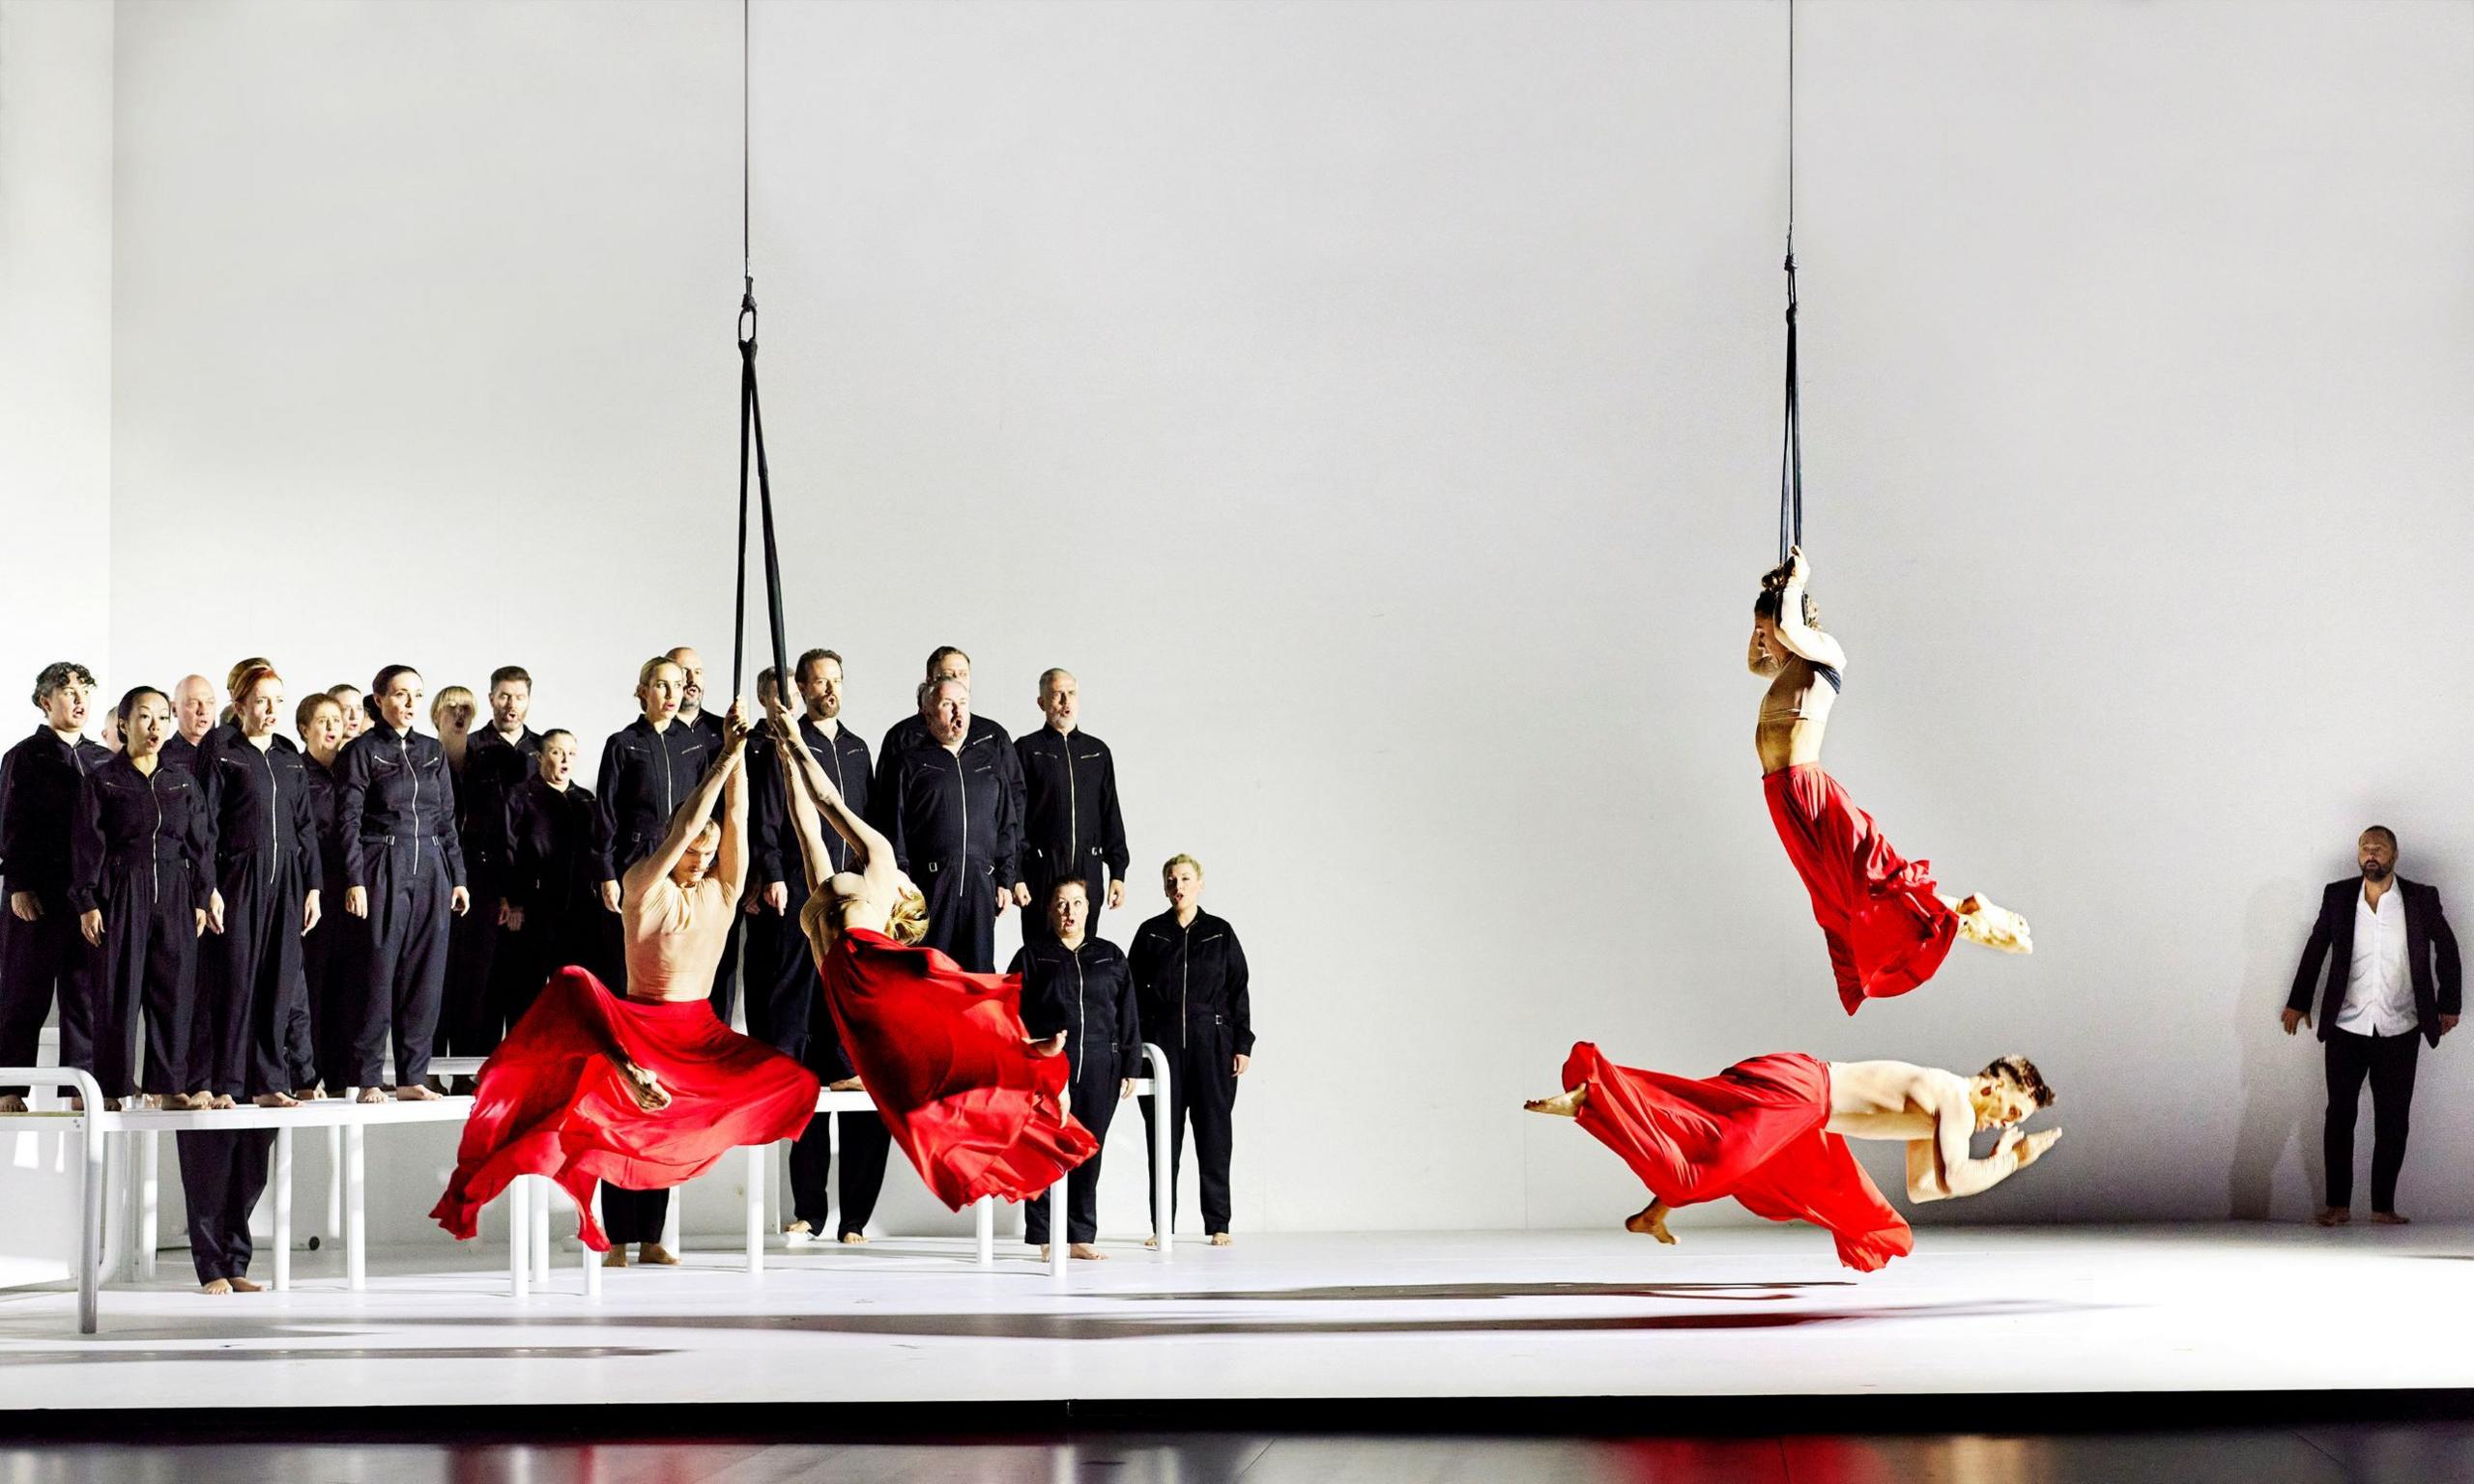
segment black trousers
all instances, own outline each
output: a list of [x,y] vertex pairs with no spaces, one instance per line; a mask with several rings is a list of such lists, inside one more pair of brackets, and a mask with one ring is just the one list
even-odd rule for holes
[[[63,1007],[62,1061],[84,1068],[91,1059],[72,1063],[69,1025],[72,1008],[91,1004],[99,966],[95,951],[84,941],[65,893],[37,892],[41,915],[34,923],[21,922],[0,898],[0,1065],[34,1066],[43,1025],[51,1013],[55,995]],[[0,1087],[0,1095],[23,1095],[25,1087]]]
[[359,1070],[352,1047],[358,1034],[369,981],[366,963],[368,933],[364,923],[346,914],[340,878],[321,895],[322,917],[318,926],[301,941],[310,1025],[310,1054],[318,1080],[334,1094],[354,1083]]
[[967,972],[993,973],[996,879],[992,863],[974,857],[967,860],[927,861],[913,878],[925,897],[928,922],[921,945],[943,951]]
[[434,1055],[487,1056],[497,1048],[507,1021],[500,996],[504,986],[495,971],[503,934],[496,920],[503,890],[497,883],[475,880],[471,883],[471,905],[463,917],[451,919],[442,1006],[433,1042]]
[[660,1242],[663,1239],[671,1194],[669,1189],[639,1191],[622,1188],[604,1182],[600,1187],[600,1209],[605,1233],[614,1247],[625,1243]]
[[246,1275],[253,1249],[248,1228],[250,1214],[265,1191],[274,1129],[245,1129],[229,1131],[181,1131],[176,1137],[187,1210],[192,1262],[201,1284]]
[[[108,899],[101,902],[105,932],[92,992],[81,1014],[63,1004],[62,1061],[92,1071],[106,1097],[127,1097],[136,1091],[167,1096],[191,1091],[187,1068],[198,938],[191,878],[185,865],[163,866],[142,860],[113,862]],[[131,1064],[131,1047],[142,1011],[144,1025],[143,1081]]]
[[364,935],[367,956],[352,1039],[353,1085],[365,1088],[384,1085],[386,1053],[390,1028],[393,1035],[396,1086],[417,1086],[426,1079],[442,1006],[449,950],[452,895],[445,865],[431,849],[407,878],[397,879],[389,853],[372,850],[366,880],[369,915]]
[[[1125,1074],[1111,1050],[1085,1056],[1071,1083],[1072,1116],[1103,1143],[1117,1107],[1119,1084]],[[1097,1196],[1103,1155],[1095,1151],[1092,1156],[1067,1175],[1067,1230],[1069,1242],[1085,1243],[1097,1241]],[[1025,1241],[1034,1244],[1049,1244],[1050,1233],[1050,1196],[1043,1194],[1025,1203]]]
[[305,892],[297,862],[253,854],[227,861],[219,870],[218,888],[224,899],[224,930],[201,940],[198,973],[199,991],[188,1073],[196,1088],[241,1099],[295,1088],[294,1040],[304,1028],[306,988],[300,929]]
[[2324,1048],[2329,1097],[2323,1138],[2328,1208],[2349,1208],[2353,1184],[2353,1139],[2362,1086],[2368,1078],[2373,1099],[2374,1139],[2371,1204],[2373,1213],[2393,1213],[2409,1129],[2409,1115],[2420,1044],[2416,1030],[2394,1036],[2363,1036],[2331,1027]]
[[[1232,1113],[1239,1079],[1233,1073],[1233,1048],[1225,1036],[1194,1031],[1179,1044],[1172,1041],[1163,1044],[1171,1062],[1171,1094],[1166,1113],[1169,1123],[1171,1213],[1173,1230],[1175,1182],[1182,1165],[1185,1130],[1191,1118],[1198,1165],[1200,1205],[1206,1232],[1217,1233],[1230,1230],[1229,1170],[1232,1148]],[[1150,1139],[1145,1140],[1155,1210],[1162,1177]],[[1156,1096],[1139,1099],[1147,1135],[1157,1115]],[[1077,1095],[1078,1117],[1081,1099]]]
[[891,1146],[891,1134],[879,1116],[870,1110],[815,1116],[792,1148],[789,1163],[794,1218],[806,1221],[819,1236],[828,1229],[827,1179],[835,1153],[840,1155],[839,1189],[842,1214],[832,1228],[837,1238],[864,1232],[879,1196]]

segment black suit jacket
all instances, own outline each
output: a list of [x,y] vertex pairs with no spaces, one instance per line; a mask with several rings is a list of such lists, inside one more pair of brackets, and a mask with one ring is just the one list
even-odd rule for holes
[[[2461,963],[2458,943],[2444,917],[2437,889],[2398,876],[2394,885],[2402,895],[2409,967],[2421,1035],[2435,1047],[2440,1040],[2439,1016],[2461,1013]],[[2287,1008],[2309,1013],[2314,987],[2320,984],[2323,960],[2330,962],[2316,1019],[2317,1038],[2326,1042],[2343,1006],[2350,971],[2356,910],[2363,890],[2360,877],[2329,883],[2296,974]]]

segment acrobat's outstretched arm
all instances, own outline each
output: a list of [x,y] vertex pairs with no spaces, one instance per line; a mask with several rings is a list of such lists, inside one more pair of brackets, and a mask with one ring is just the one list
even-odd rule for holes
[[[659,846],[627,870],[628,899],[639,896],[643,883],[653,881],[675,870],[692,841],[714,815],[714,809],[730,780],[742,764],[747,730],[735,711],[725,728],[725,745],[720,756],[672,815],[667,832]],[[725,819],[722,849],[737,843],[741,856],[736,870],[744,875],[743,808],[735,829]]]
[[1843,646],[1831,636],[1810,626],[1804,619],[1803,602],[1809,575],[1808,562],[1798,546],[1791,549],[1781,594],[1777,625],[1781,642],[1798,656],[1812,664],[1843,671],[1847,662]]
[[1992,1155],[1981,1160],[1969,1156],[1973,1117],[1964,1099],[1938,1113],[1936,1137],[1910,1141],[1907,1146],[1909,1200],[1917,1203],[1980,1194],[2038,1159],[2061,1134],[2057,1127],[2025,1135],[2016,1126],[2004,1129]]
[[884,836],[852,810],[791,726],[787,711],[776,699],[768,707],[793,828],[799,842],[803,865],[811,893],[821,890],[834,871],[823,844],[822,826],[829,823],[852,847],[872,891],[896,891],[899,873],[892,845]]

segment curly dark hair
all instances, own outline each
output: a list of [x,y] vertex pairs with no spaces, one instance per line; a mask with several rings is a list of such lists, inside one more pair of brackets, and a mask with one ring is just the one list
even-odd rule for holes
[[1988,1064],[1979,1074],[2008,1081],[2028,1095],[2038,1109],[2053,1106],[2057,1097],[2033,1063],[2023,1055],[2005,1055]]
[[[1762,580],[1762,587],[1754,608],[1755,615],[1778,621],[1783,614],[1783,593],[1789,580],[1790,566],[1782,564],[1766,573]],[[1804,625],[1817,630],[1821,629],[1817,606],[1811,593],[1807,591],[1802,594],[1800,607]]]
[[59,661],[45,666],[37,676],[32,702],[39,707],[47,706],[52,695],[72,682],[81,684],[91,692],[98,683],[91,671],[81,664],[72,661]]

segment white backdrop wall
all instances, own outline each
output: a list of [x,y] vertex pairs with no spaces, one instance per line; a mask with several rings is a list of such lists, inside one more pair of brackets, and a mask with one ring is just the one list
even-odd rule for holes
[[[1260,1054],[1240,1101],[1235,1200],[1241,1229],[1555,1226],[1614,1220],[1641,1199],[1620,1165],[1568,1127],[1519,1115],[1579,1036],[1630,1063],[1694,1072],[1772,1048],[1973,1065],[2020,1049],[2047,1068],[2072,1137],[2029,1179],[1925,1220],[2298,1215],[2316,1161],[2317,1053],[2272,1025],[2316,894],[2373,817],[2401,830],[2407,870],[2464,896],[2474,859],[2454,658],[2473,454],[2474,10],[2460,5],[1881,3],[1805,8],[1798,201],[1816,593],[1854,655],[1829,760],[1907,849],[2030,914],[2040,952],[2023,963],[1962,949],[1926,990],[1848,1020],[1759,795],[1741,648],[1753,581],[1770,552],[1779,351],[1783,14],[1776,5],[757,5],[755,229],[793,639],[849,656],[851,717],[872,732],[894,721],[932,644],[971,649],[980,709],[1021,728],[1042,666],[1067,664],[1120,761],[1143,913],[1152,862],[1193,850],[1253,959]],[[535,718],[597,737],[625,721],[634,664],[682,640],[727,668],[737,270],[738,9],[731,4],[119,3],[114,113],[110,581],[108,687],[273,653],[301,689],[409,660],[437,687],[519,660],[539,678]],[[2407,1209],[2474,1216],[2471,1052],[2455,1042],[2426,1060]],[[1109,1224],[1135,1226],[1140,1159],[1119,1143]],[[429,1188],[445,1144],[403,1158],[387,1186]]]

